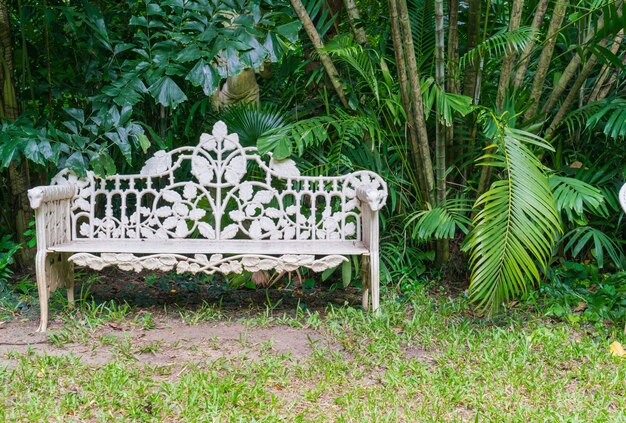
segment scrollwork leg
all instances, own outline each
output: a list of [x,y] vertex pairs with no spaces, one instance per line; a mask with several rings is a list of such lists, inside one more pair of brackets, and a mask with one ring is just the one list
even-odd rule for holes
[[370,282],[372,311],[376,312],[376,315],[380,315],[379,305],[380,277],[379,258],[379,254],[377,251],[371,253],[369,258],[370,262]]
[[361,264],[362,286],[362,306],[365,311],[369,311],[370,309],[369,299],[370,293],[370,282],[369,255],[362,255],[361,258]]
[[62,261],[63,272],[65,281],[65,285],[67,288],[67,292],[68,306],[73,309],[75,304],[74,293],[74,264],[68,260],[70,254],[65,253],[67,254],[63,254]]
[[40,325],[36,332],[44,332],[47,330],[48,320],[48,305],[49,293],[48,276],[46,270],[46,251],[37,251],[35,262],[36,270],[36,276],[40,305]]

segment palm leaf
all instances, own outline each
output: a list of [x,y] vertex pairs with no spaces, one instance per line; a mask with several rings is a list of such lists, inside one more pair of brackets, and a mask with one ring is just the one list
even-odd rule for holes
[[589,226],[582,226],[574,229],[563,236],[563,242],[569,239],[564,247],[565,251],[570,253],[573,257],[577,257],[581,252],[591,250],[591,254],[595,258],[599,268],[604,268],[604,253],[606,252],[617,268],[623,268],[624,256],[619,247],[610,237],[600,230]]
[[536,35],[532,27],[524,26],[510,32],[506,27],[499,31],[462,56],[459,61],[459,69],[463,69],[467,63],[474,63],[475,58],[479,55],[483,57],[495,56],[496,57],[503,56],[510,52],[518,52],[522,51],[530,40]]
[[261,106],[254,104],[239,104],[227,108],[224,112],[219,115],[219,119],[225,122],[231,131],[239,134],[239,140],[243,146],[254,146],[261,137],[272,130],[284,127],[286,124],[282,111],[278,106],[270,104],[264,104]]
[[475,206],[480,209],[474,219],[474,228],[463,247],[470,250],[471,279],[470,296],[482,311],[493,311],[503,303],[527,290],[529,284],[539,283],[539,267],[544,269],[551,255],[556,235],[561,232],[559,214],[542,165],[525,143],[542,144],[536,137],[518,130],[506,128],[500,130],[500,136],[497,144],[498,152],[490,156],[487,164],[503,167],[505,178],[493,183],[489,190],[478,199]]
[[604,204],[604,197],[601,191],[597,188],[585,182],[575,178],[554,175],[550,175],[548,179],[549,184],[555,198],[557,208],[561,214],[564,212],[570,222],[585,223],[587,220],[584,215],[584,211],[590,209],[597,210]]
[[409,215],[405,222],[405,229],[412,229],[412,238],[418,241],[428,241],[434,239],[453,239],[458,229],[467,234],[472,224],[471,219],[466,215],[473,209],[467,200],[459,199],[450,199],[445,204],[425,210],[420,210]]

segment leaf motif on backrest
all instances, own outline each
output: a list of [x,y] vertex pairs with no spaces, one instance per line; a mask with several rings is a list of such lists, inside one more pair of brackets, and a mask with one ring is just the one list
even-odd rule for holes
[[278,160],[271,158],[269,164],[269,168],[275,172],[279,176],[285,178],[296,178],[300,176],[300,172],[296,165],[294,161],[290,159]]
[[226,182],[232,185],[238,184],[246,173],[247,163],[247,159],[243,156],[234,156],[230,161],[227,166],[224,174],[224,178]]
[[239,136],[235,133],[227,135],[224,139],[223,144],[223,151],[229,151],[234,150],[240,147]]
[[209,134],[205,133],[204,133],[200,135],[200,140],[199,144],[202,149],[209,151],[215,151],[217,145],[215,137]]
[[212,132],[213,136],[214,136],[218,143],[223,141],[227,134],[227,127],[226,125],[223,121],[219,121],[214,124]]
[[208,185],[213,182],[214,172],[212,167],[209,161],[203,157],[197,156],[193,156],[191,162],[191,172],[198,180],[201,185]]
[[156,175],[163,174],[171,168],[172,164],[172,160],[171,155],[163,150],[160,150],[154,153],[153,157],[147,160],[144,165],[140,171],[140,175]]

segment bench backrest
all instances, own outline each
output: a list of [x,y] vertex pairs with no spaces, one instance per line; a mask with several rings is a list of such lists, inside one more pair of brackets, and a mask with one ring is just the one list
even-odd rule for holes
[[241,147],[237,134],[228,134],[224,122],[217,122],[211,134],[202,134],[198,145],[178,148],[170,152],[158,151],[145,164],[139,175],[115,175],[101,179],[90,172],[85,179],[78,179],[64,170],[52,180],[54,184],[74,183],[79,186],[71,210],[72,239],[102,238],[107,239],[156,239],[201,238],[213,240],[236,239],[310,240],[361,240],[361,218],[362,206],[356,195],[356,188],[367,183],[380,192],[380,204],[384,204],[387,193],[385,182],[377,175],[366,170],[339,177],[315,177],[301,176],[293,160],[263,160],[253,147]]

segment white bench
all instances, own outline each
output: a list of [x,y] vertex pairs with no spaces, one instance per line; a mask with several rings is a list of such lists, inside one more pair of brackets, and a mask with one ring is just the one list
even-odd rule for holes
[[262,270],[293,271],[302,266],[317,272],[340,265],[350,255],[362,255],[364,268],[363,307],[377,311],[379,304],[379,211],[386,201],[387,191],[385,182],[376,173],[361,171],[338,177],[319,177],[301,176],[293,160],[263,160],[253,147],[241,147],[237,134],[228,134],[225,123],[217,122],[211,134],[202,134],[198,145],[178,148],[170,152],[158,151],[145,164],[139,175],[116,175],[101,179],[90,172],[83,180],[65,170],[53,178],[52,185],[33,188],[29,192],[30,205],[35,209],[37,249],[36,272],[41,311],[40,331],[45,331],[48,323],[48,301],[50,292],[58,288],[67,288],[68,302],[73,305],[73,265],[89,267],[98,270],[115,265],[124,270],[153,270],[185,272],[225,273]]
[[621,189],[619,193],[619,200],[623,210],[626,214],[626,184],[624,184]]

